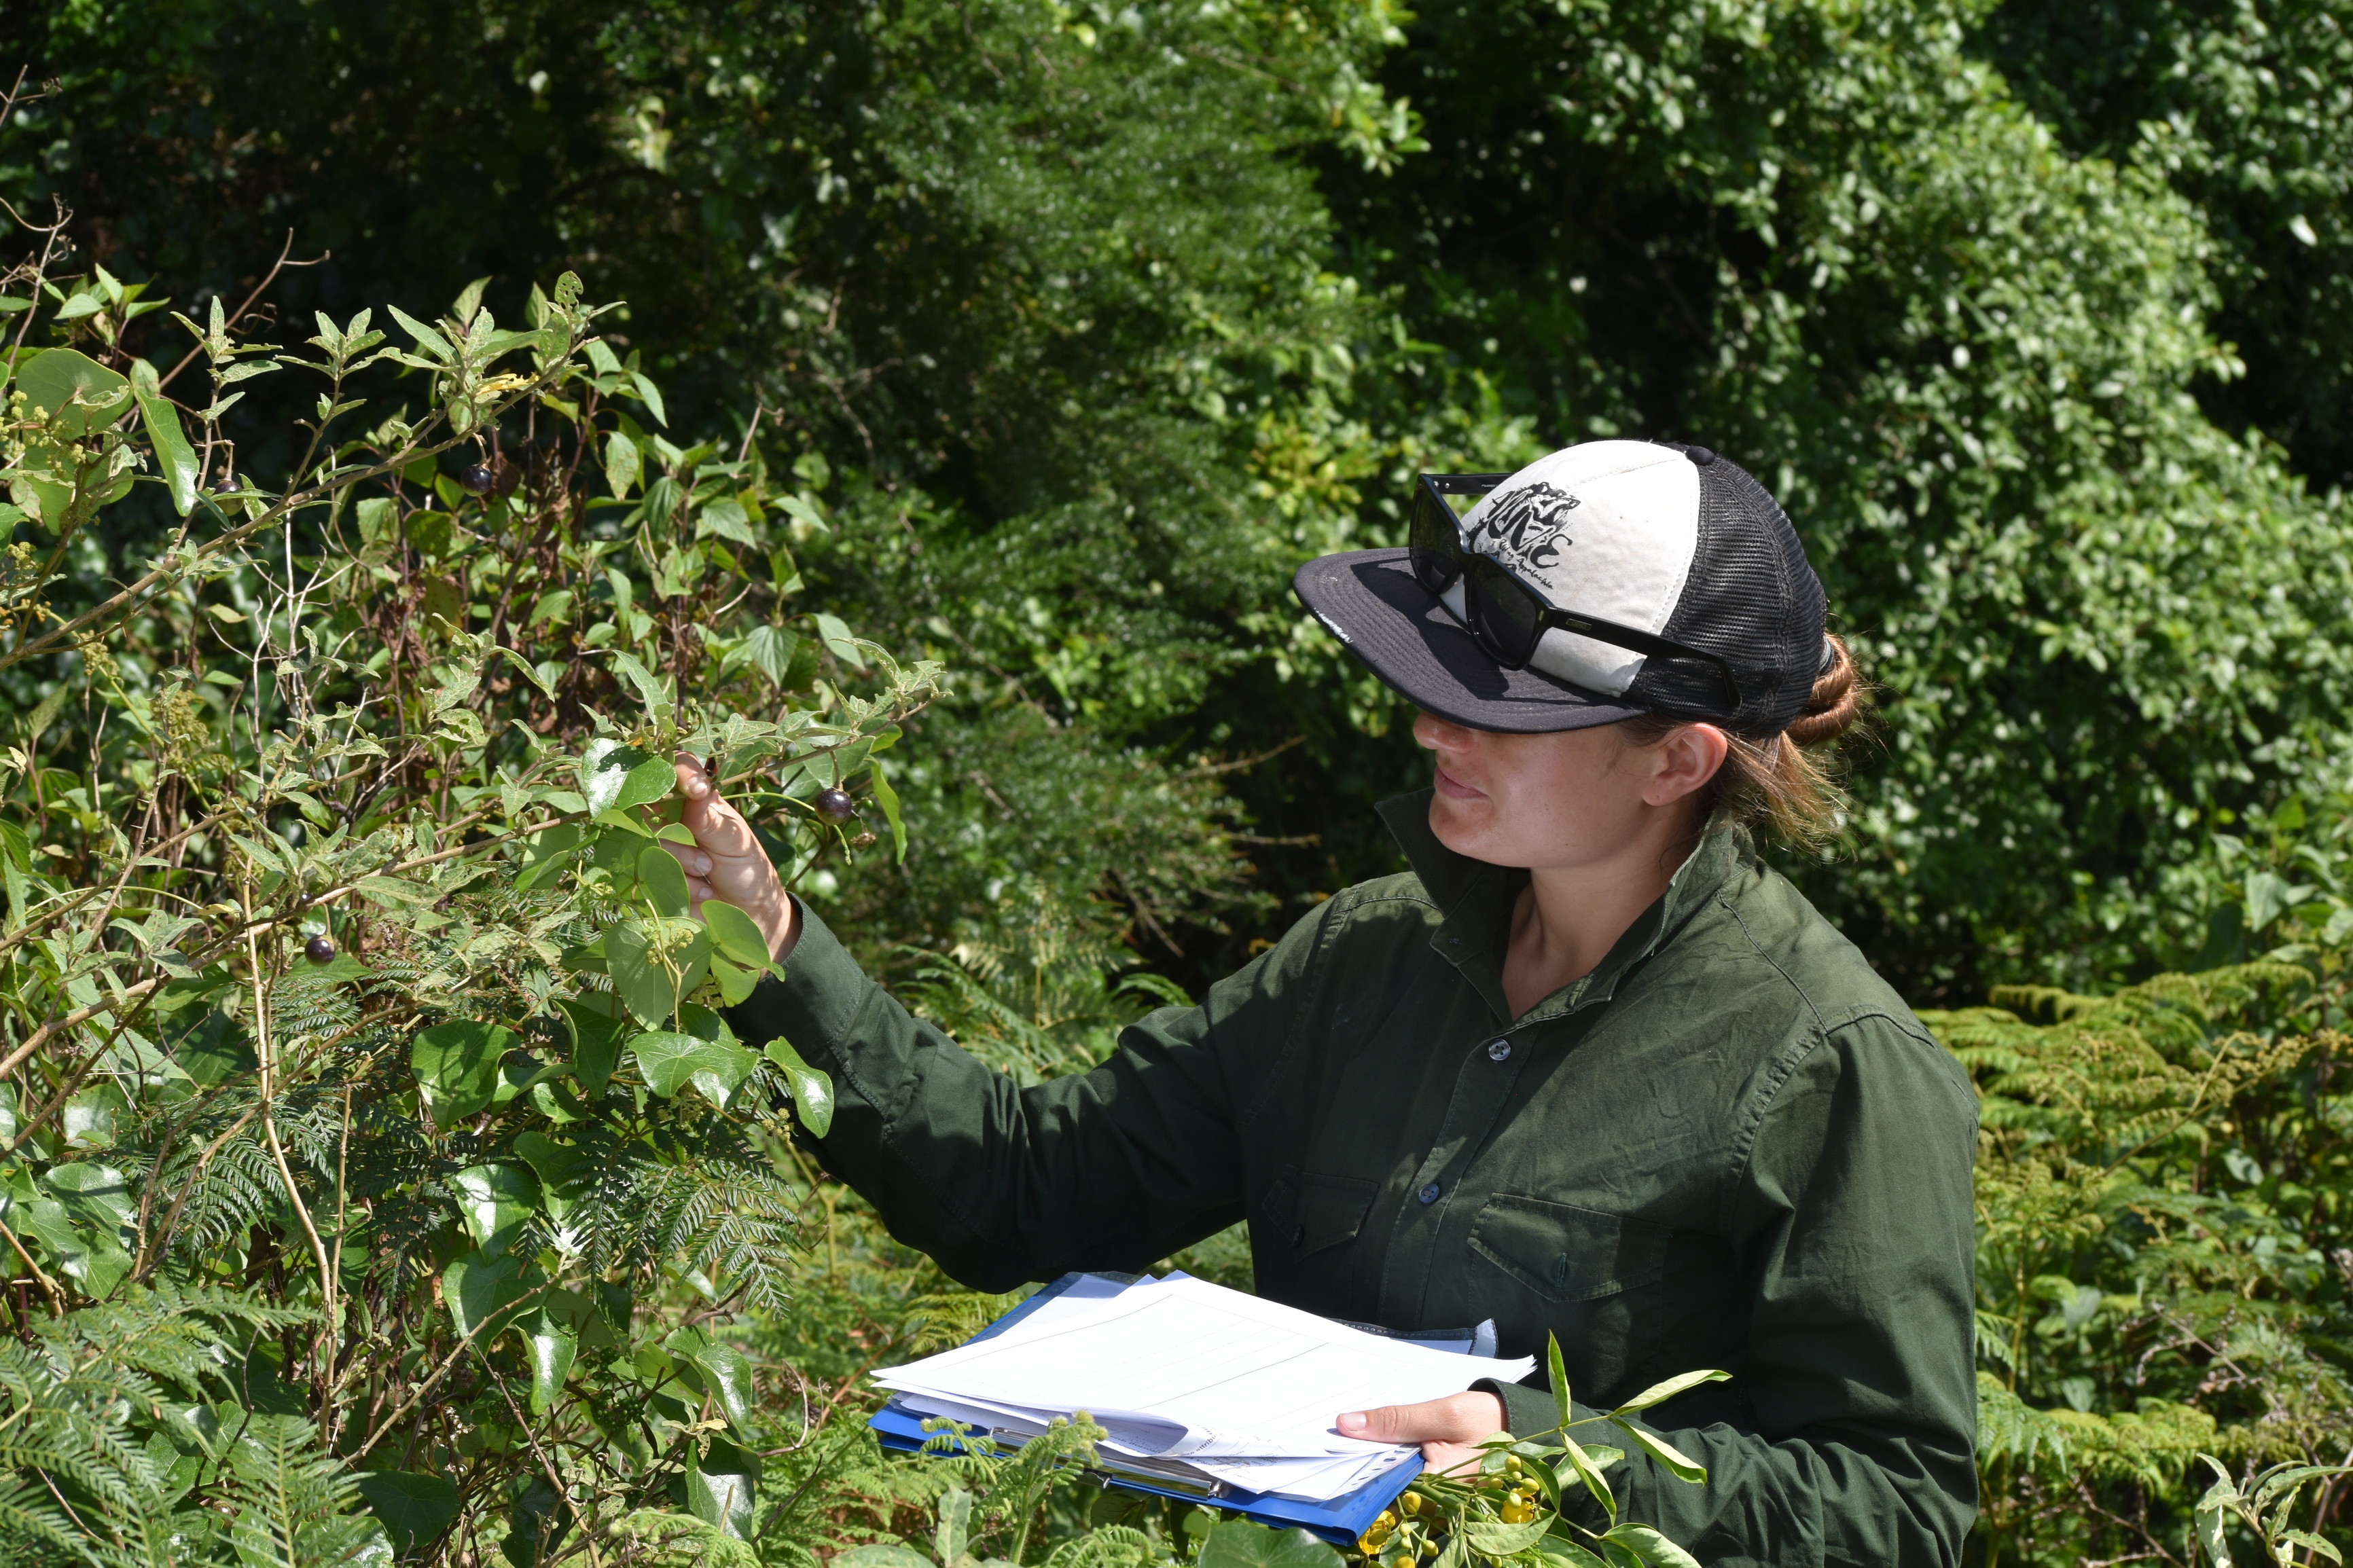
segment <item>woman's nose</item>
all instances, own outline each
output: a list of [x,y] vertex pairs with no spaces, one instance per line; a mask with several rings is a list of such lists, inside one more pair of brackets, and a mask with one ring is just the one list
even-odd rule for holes
[[1419,714],[1413,725],[1413,732],[1418,743],[1427,749],[1451,752],[1467,750],[1475,742],[1475,731],[1424,711]]

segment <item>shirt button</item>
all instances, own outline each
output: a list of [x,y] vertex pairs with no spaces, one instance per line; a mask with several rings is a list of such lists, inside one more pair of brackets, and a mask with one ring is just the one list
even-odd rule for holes
[[1486,1051],[1491,1060],[1499,1063],[1508,1060],[1513,1051],[1513,1044],[1507,1039],[1497,1039],[1487,1045]]
[[1441,1192],[1440,1184],[1432,1182],[1420,1188],[1417,1195],[1422,1204],[1427,1205],[1436,1202]]
[[1295,1248],[1303,1246],[1304,1235],[1303,1225],[1295,1227],[1291,1238],[1292,1244]]

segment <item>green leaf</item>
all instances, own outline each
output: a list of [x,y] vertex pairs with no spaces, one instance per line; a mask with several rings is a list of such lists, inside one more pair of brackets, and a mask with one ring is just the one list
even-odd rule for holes
[[801,639],[793,632],[775,626],[762,625],[752,629],[746,636],[743,649],[744,656],[781,689],[786,687]]
[[574,1079],[584,1093],[593,1100],[600,1096],[618,1058],[621,1040],[629,1023],[613,1009],[617,1005],[611,995],[600,993],[586,993],[577,997],[556,1002],[572,1031]]
[[396,1555],[407,1556],[436,1540],[459,1517],[462,1497],[457,1484],[444,1476],[377,1470],[358,1475],[355,1488],[385,1531]]
[[803,1124],[816,1136],[823,1138],[828,1133],[835,1103],[829,1079],[822,1072],[807,1065],[786,1038],[776,1037],[767,1043],[763,1053],[784,1071]]
[[16,386],[25,394],[29,409],[55,422],[58,432],[69,439],[79,438],[103,427],[120,414],[132,384],[125,377],[70,348],[46,350],[20,370]]
[[649,1089],[667,1099],[690,1084],[718,1108],[726,1109],[735,1093],[753,1072],[756,1058],[738,1044],[700,1039],[691,1035],[655,1030],[637,1036],[628,1045]]
[[1550,1518],[1540,1518],[1515,1524],[1482,1521],[1467,1525],[1465,1533],[1473,1548],[1493,1556],[1507,1556],[1525,1550],[1545,1537],[1552,1522]]
[[658,912],[666,917],[680,918],[688,914],[691,900],[687,879],[682,866],[677,856],[659,842],[640,852],[637,866],[641,896],[650,900]]
[[751,526],[749,513],[740,501],[731,497],[723,497],[707,503],[697,515],[696,537],[717,536],[745,545],[757,545],[757,537]]
[[584,846],[585,831],[579,824],[567,823],[552,826],[525,840],[525,862],[513,877],[512,884],[517,891],[528,890],[535,884],[575,858]]
[[1612,1423],[1628,1435],[1636,1445],[1681,1479],[1694,1483],[1704,1482],[1706,1475],[1704,1468],[1685,1457],[1662,1438],[1630,1423],[1612,1417]]
[[896,862],[903,864],[907,847],[907,837],[902,816],[900,798],[888,781],[883,765],[878,762],[871,764],[870,776],[873,797],[881,807],[892,832]]
[[531,1322],[526,1336],[532,1367],[530,1406],[534,1415],[544,1415],[558,1403],[577,1353],[577,1334],[543,1310]]
[[849,626],[839,618],[828,613],[819,612],[813,616],[821,640],[826,647],[844,663],[861,670],[866,668],[866,661]]
[[725,958],[715,953],[709,960],[711,977],[719,984],[724,1005],[733,1007],[747,1000],[756,987],[761,973],[736,965]]
[[500,1084],[500,1065],[506,1053],[519,1045],[518,1036],[501,1026],[471,1021],[438,1026],[419,1032],[412,1045],[412,1066],[425,1107],[436,1128],[444,1131],[490,1107]]
[[1653,1406],[1703,1384],[1729,1380],[1731,1373],[1719,1370],[1686,1372],[1652,1385],[1625,1403],[1616,1407],[1612,1415],[1627,1415]]
[[1577,1543],[1556,1537],[1548,1537],[1535,1547],[1535,1557],[1547,1568],[1556,1564],[1563,1568],[1610,1568],[1605,1561]]
[[2197,1458],[2215,1472],[2218,1479],[2200,1500],[2194,1511],[2194,1529],[2200,1542],[2212,1561],[2213,1568],[2233,1568],[2227,1539],[2227,1507],[2239,1500],[2239,1489],[2225,1468],[2213,1457],[2201,1453]]
[[133,361],[133,384],[142,422],[170,493],[176,516],[186,517],[194,506],[199,474],[198,458],[186,438],[174,405],[160,394],[153,367],[143,360]]
[[968,1526],[973,1499],[969,1492],[960,1487],[950,1487],[941,1497],[936,1507],[937,1522],[934,1542],[940,1568],[952,1568],[967,1560]]
[[582,792],[592,817],[665,799],[676,786],[675,767],[669,762],[649,756],[644,752],[607,739],[591,742],[584,752],[579,771]]
[[931,1559],[906,1546],[894,1544],[871,1544],[851,1548],[830,1558],[830,1568],[936,1568]]
[[1589,1494],[1609,1517],[1616,1518],[1617,1506],[1614,1495],[1592,1454],[1574,1437],[1563,1431],[1561,1436],[1565,1456]]
[[1650,1525],[1628,1522],[1616,1525],[1603,1534],[1603,1542],[1624,1547],[1651,1568],[1702,1568],[1697,1559]]
[[700,1458],[691,1458],[687,1476],[687,1498],[690,1512],[733,1539],[748,1540],[753,1520],[758,1462],[749,1452],[714,1437]]
[[1196,1562],[1196,1568],[1340,1568],[1343,1560],[1339,1552],[1302,1528],[1278,1531],[1239,1518],[1218,1523],[1207,1533]]
[[462,1217],[483,1257],[495,1258],[504,1254],[522,1233],[541,1202],[538,1180],[530,1171],[510,1163],[495,1163],[469,1167],[450,1176],[450,1184],[458,1195]]
[[772,961],[766,938],[750,915],[736,906],[714,899],[705,900],[702,907],[702,917],[710,929],[714,948],[730,960],[755,972],[765,971]]
[[702,1374],[705,1386],[729,1422],[740,1431],[749,1432],[757,1411],[757,1398],[751,1362],[732,1344],[709,1339],[698,1331],[686,1329],[675,1331],[662,1342],[672,1354],[694,1366]]
[[[675,695],[669,682],[657,677],[631,654],[616,650],[610,657],[615,671],[628,680],[638,694],[649,715],[659,723],[676,710]],[[675,772],[673,767],[670,783],[675,784]],[[666,786],[661,795],[670,793]],[[633,801],[627,804],[643,804]]]
[[[617,994],[631,1015],[647,1028],[659,1028],[669,1021],[681,1000],[699,984],[707,972],[711,948],[707,929],[698,922],[666,922],[659,931],[630,919],[608,928],[605,934],[607,964]],[[673,942],[681,928],[687,928],[684,941],[675,945],[657,946]]]
[[443,1298],[460,1335],[476,1335],[486,1342],[513,1320],[515,1307],[527,1294],[522,1277],[522,1261],[512,1254],[491,1259],[479,1252],[466,1254],[451,1263],[442,1275]]
[[1570,1384],[1556,1334],[1547,1334],[1547,1367],[1551,1391],[1555,1401],[1560,1427],[1566,1429],[1574,1419]]
[[658,423],[666,426],[667,423],[662,395],[655,383],[642,373],[632,371],[630,378],[638,393],[643,398],[649,412]]

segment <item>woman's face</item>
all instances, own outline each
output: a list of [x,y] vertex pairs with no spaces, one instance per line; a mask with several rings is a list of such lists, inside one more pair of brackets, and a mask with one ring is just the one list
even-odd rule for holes
[[1687,837],[1694,795],[1721,767],[1725,749],[1723,732],[1704,724],[1684,725],[1652,745],[1628,745],[1615,724],[1544,734],[1506,734],[1475,730],[1422,712],[1414,723],[1415,739],[1436,754],[1436,791],[1430,808],[1431,830],[1450,850],[1490,864],[1536,870],[1601,865],[1634,851],[1681,843]]

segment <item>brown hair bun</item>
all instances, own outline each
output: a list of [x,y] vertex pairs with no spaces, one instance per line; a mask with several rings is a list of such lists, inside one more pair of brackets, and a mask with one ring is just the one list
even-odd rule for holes
[[1862,684],[1849,651],[1841,637],[1826,634],[1825,641],[1832,659],[1830,667],[1813,683],[1805,710],[1787,727],[1786,737],[1797,746],[1809,746],[1837,738],[1854,723],[1861,710]]

